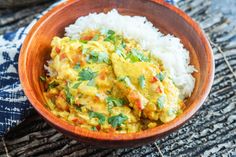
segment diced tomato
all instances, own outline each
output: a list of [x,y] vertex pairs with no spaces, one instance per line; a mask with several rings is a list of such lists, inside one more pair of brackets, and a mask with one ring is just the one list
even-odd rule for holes
[[129,99],[133,102],[134,102],[134,103],[140,111],[141,109],[142,111],[143,107],[141,97],[136,93],[132,91],[131,91],[128,96]]
[[86,41],[88,41],[92,39],[94,37],[91,35],[85,35],[87,36],[83,36],[79,39]]
[[74,64],[76,64],[80,61],[80,57],[82,56],[78,55],[74,55],[72,58]]
[[135,92],[131,91],[129,94],[130,99],[133,100],[137,100],[139,97]]
[[156,90],[157,93],[162,93],[163,92],[162,89],[158,86]]
[[56,46],[55,51],[59,54],[61,50],[59,50],[61,49],[57,47]]
[[86,63],[86,61],[82,56],[79,63],[80,63],[80,66],[84,66]]
[[76,121],[80,124],[84,124],[85,122],[85,120],[78,118],[78,121]]
[[140,99],[138,99],[137,101],[136,99],[136,104],[138,109],[141,110],[143,109],[142,103]]
[[150,81],[151,83],[155,83],[157,80],[158,79],[154,76]]
[[75,123],[82,124],[83,124],[86,122],[82,119],[76,117],[71,120]]
[[78,118],[75,117],[71,120],[75,123],[76,123],[78,119]]
[[64,53],[63,52],[60,56],[60,60],[64,60],[62,59],[66,58],[66,54]]
[[97,125],[96,128],[98,131],[102,128],[101,127],[100,125]]
[[99,76],[99,77],[101,80],[105,80],[106,76],[106,71],[105,70],[101,72]]
[[109,130],[107,131],[111,132],[115,132],[115,128],[111,127],[107,129]]
[[100,98],[97,96],[95,96],[94,99],[95,102],[99,102]]
[[82,105],[77,101],[74,103],[78,106]]

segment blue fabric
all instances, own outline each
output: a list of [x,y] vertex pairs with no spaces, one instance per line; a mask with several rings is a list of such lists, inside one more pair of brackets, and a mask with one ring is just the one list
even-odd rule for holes
[[[31,23],[30,25],[24,28],[20,28],[18,31],[14,32],[7,33],[0,36],[0,93],[0,135],[4,135],[10,128],[15,126],[23,120],[28,112],[31,112],[33,109],[23,91],[19,81],[18,72],[18,62],[19,52],[22,44],[27,34],[37,20],[50,9],[62,1],[59,1],[54,4],[45,11],[37,16]],[[165,0],[170,3],[174,4],[174,0]]]

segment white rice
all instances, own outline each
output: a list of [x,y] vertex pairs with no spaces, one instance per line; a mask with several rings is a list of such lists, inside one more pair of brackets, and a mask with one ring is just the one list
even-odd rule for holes
[[131,38],[134,39],[140,43],[143,49],[148,50],[155,56],[161,59],[163,63],[166,70],[169,71],[170,75],[174,82],[180,90],[181,94],[183,98],[190,96],[194,88],[195,83],[195,79],[191,74],[195,71],[194,67],[190,63],[189,52],[185,49],[180,41],[180,39],[168,34],[169,35],[164,35],[155,28],[152,23],[148,21],[145,17],[137,16],[124,16],[120,14],[114,9],[107,13],[108,14],[102,13],[92,13],[87,16],[79,17],[74,24],[72,24],[65,28],[66,33],[65,35],[74,39],[78,39],[81,37],[78,35],[86,29],[110,29],[122,34],[127,38]]

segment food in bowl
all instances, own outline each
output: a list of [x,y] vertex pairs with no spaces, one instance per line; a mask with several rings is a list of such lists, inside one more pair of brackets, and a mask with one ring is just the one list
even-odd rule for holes
[[73,24],[66,28],[66,37],[54,37],[51,43],[52,49],[50,56],[51,58],[44,67],[47,71],[47,77],[40,77],[45,86],[44,96],[47,103],[45,106],[49,108],[52,113],[73,125],[95,131],[125,133],[138,132],[145,129],[152,128],[175,119],[185,108],[184,99],[190,96],[194,88],[195,80],[192,74],[195,70],[191,64],[190,66],[189,52],[184,48],[179,39],[171,35],[164,35],[157,30],[145,17],[120,15],[115,9],[106,14],[102,12],[98,14],[94,13],[87,16],[81,17]]

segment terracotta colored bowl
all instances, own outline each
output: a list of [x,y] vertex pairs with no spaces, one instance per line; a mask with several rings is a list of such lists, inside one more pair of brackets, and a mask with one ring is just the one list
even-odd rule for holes
[[[185,13],[171,5],[160,0],[75,0],[70,0],[56,7],[50,11],[37,22],[32,29],[25,40],[20,52],[19,63],[19,73],[22,86],[27,97],[34,107],[42,116],[49,123],[60,131],[69,136],[73,137],[79,141],[88,143],[102,147],[118,147],[137,146],[151,142],[166,135],[175,130],[182,125],[189,119],[190,119],[203,103],[209,92],[213,81],[214,69],[214,63],[212,50],[204,34],[197,24],[189,17]],[[175,36],[179,37],[186,48],[190,51],[191,63],[197,68],[198,72],[194,74],[196,81],[195,89],[192,95],[186,102],[187,108],[182,114],[172,121],[157,127],[136,133],[120,134],[95,132],[76,127],[71,125],[59,118],[55,116],[48,110],[44,107],[45,101],[42,94],[43,90],[43,87],[39,80],[39,76],[44,74],[44,70],[43,66],[48,58],[51,50],[50,43],[54,36],[63,36],[65,27],[74,22],[78,17],[86,15],[93,12],[106,12],[114,8],[116,8],[120,13],[128,15],[134,15],[145,16],[149,20],[164,33],[174,34]],[[120,24],[118,20],[116,24]]]

